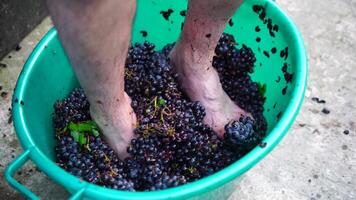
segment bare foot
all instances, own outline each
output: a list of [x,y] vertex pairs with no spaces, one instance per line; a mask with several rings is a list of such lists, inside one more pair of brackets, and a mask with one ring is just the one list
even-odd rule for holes
[[136,116],[131,106],[131,100],[129,96],[125,93],[124,98],[118,102],[110,105],[111,106],[106,106],[101,102],[96,102],[97,108],[91,106],[91,115],[100,128],[104,135],[106,140],[110,146],[121,159],[123,159],[129,156],[127,152],[127,147],[130,142],[134,137],[134,129],[136,126]]
[[223,32],[227,23],[243,0],[232,0],[228,1],[218,0],[190,0],[188,6],[187,14],[181,34],[179,39],[170,55],[172,64],[176,72],[179,76],[181,86],[189,97],[194,101],[200,101],[206,110],[206,116],[204,120],[207,125],[210,125],[220,138],[224,138],[224,125],[233,120],[238,120],[243,115],[249,115],[232,101],[222,88],[217,71],[212,66],[212,60],[215,53],[214,51],[219,39]]
[[172,51],[170,57],[175,70],[179,75],[180,84],[182,88],[190,98],[192,101],[200,101],[205,108],[206,112],[206,116],[203,121],[212,128],[217,133],[220,138],[224,138],[224,126],[232,120],[238,120],[243,115],[249,115],[232,101],[223,89],[217,72],[212,66],[211,62],[213,55],[210,55],[209,52],[200,52],[191,48],[179,49],[176,46]]

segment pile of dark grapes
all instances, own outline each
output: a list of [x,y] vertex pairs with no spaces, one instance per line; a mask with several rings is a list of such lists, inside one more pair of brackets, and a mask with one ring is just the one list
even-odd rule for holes
[[253,118],[244,117],[225,126],[226,131],[224,139],[219,139],[212,129],[202,122],[205,115],[205,108],[198,102],[192,102],[181,90],[177,82],[177,76],[173,71],[168,56],[174,44],[167,45],[160,51],[155,51],[155,46],[147,42],[133,45],[129,50],[125,71],[125,90],[132,99],[132,106],[138,118],[138,126],[135,131],[138,137],[132,140],[127,151],[131,156],[123,161],[119,159],[101,137],[97,132],[89,114],[89,104],[82,89],[75,89],[67,98],[56,103],[53,119],[58,144],[56,148],[56,160],[59,165],[72,174],[92,183],[115,189],[133,191],[148,191],[165,189],[197,180],[214,173],[233,163],[261,142],[265,134],[267,125],[262,113],[265,99],[262,94],[258,84],[252,81],[249,75],[253,70],[256,59],[252,50],[244,45],[239,50],[236,46],[234,38],[230,35],[224,34],[219,41],[213,63],[218,72],[225,91],[239,106],[251,113]]

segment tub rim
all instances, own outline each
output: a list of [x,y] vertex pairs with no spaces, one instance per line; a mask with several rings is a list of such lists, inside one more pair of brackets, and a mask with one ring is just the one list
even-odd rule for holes
[[57,36],[57,32],[54,28],[50,29],[37,45],[27,60],[18,79],[13,95],[13,101],[12,101],[14,125],[16,132],[24,151],[29,151],[29,158],[48,176],[53,180],[68,189],[73,193],[80,191],[80,195],[93,198],[99,199],[103,198],[108,199],[144,199],[148,200],[152,199],[179,199],[192,197],[215,189],[233,180],[250,169],[271,151],[280,141],[283,138],[294,121],[302,104],[307,84],[307,55],[301,35],[293,21],[271,0],[266,0],[284,24],[288,26],[286,29],[293,38],[296,48],[296,69],[295,86],[292,93],[290,102],[279,120],[269,134],[263,141],[267,143],[266,147],[262,148],[258,146],[240,159],[222,170],[200,180],[177,187],[164,190],[148,192],[129,192],[109,189],[83,181],[67,172],[58,166],[52,161],[39,149],[35,146],[26,125],[24,117],[23,109],[14,99],[18,99],[19,103],[23,99],[25,86],[37,60],[48,43]]

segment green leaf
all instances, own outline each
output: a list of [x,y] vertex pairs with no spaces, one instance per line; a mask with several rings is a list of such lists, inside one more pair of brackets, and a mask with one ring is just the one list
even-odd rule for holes
[[97,125],[94,121],[84,121],[86,122],[75,123],[71,122],[68,126],[68,128],[71,132],[72,136],[75,140],[81,144],[86,144],[87,142],[85,136],[84,138],[84,133],[90,133],[96,137],[100,136],[99,135],[99,129]]
[[90,121],[87,123],[90,123],[93,129],[98,129],[98,125],[94,122],[96,121]]
[[164,106],[166,104],[166,100],[162,98],[160,98],[158,102],[159,107],[160,106]]
[[87,132],[92,130],[92,122],[88,121],[90,122],[86,122],[76,123],[78,124],[71,122],[69,125],[69,129],[72,131],[83,132]]
[[258,91],[261,96],[265,96],[265,94],[267,89],[267,85],[265,84],[258,83]]
[[79,137],[80,133],[76,131],[71,131],[71,133],[70,133],[73,138],[76,142],[79,142]]
[[81,145],[85,145],[87,142],[87,140],[84,134],[83,133],[79,135],[79,144]]
[[92,132],[92,134],[95,136],[93,137],[98,137],[99,135],[99,131],[97,129],[93,129]]

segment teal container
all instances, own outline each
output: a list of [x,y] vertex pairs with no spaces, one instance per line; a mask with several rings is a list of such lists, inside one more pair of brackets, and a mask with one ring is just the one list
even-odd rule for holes
[[[270,152],[280,141],[287,132],[296,117],[302,103],[307,81],[307,61],[306,54],[302,39],[296,27],[283,11],[272,0],[245,0],[232,19],[234,26],[227,26],[226,32],[234,35],[240,48],[243,43],[252,48],[256,55],[257,61],[252,78],[262,84],[266,84],[266,101],[264,114],[268,122],[268,133],[264,140],[268,146],[262,148],[257,146],[250,152],[239,160],[222,170],[212,175],[192,183],[166,190],[150,192],[128,192],[109,189],[83,181],[67,172],[56,165],[54,152],[55,140],[51,117],[54,101],[63,98],[75,87],[79,86],[55,29],[50,30],[39,43],[28,59],[19,77],[13,96],[13,111],[14,125],[19,139],[24,150],[8,167],[5,172],[5,177],[9,184],[29,199],[39,199],[36,195],[13,178],[14,172],[30,159],[48,176],[54,181],[66,188],[72,194],[71,199],[118,199],[141,200],[180,199],[226,199],[235,189],[242,175]],[[138,0],[138,8],[132,35],[132,42],[142,42],[146,40],[155,44],[158,49],[168,43],[176,41],[179,35],[184,17],[178,13],[186,9],[187,1],[177,1],[155,0],[154,1]],[[263,6],[266,11],[266,17],[272,19],[273,24],[277,24],[280,28],[275,33],[275,37],[271,37],[266,25],[251,8],[256,4]],[[170,9],[174,10],[168,22],[161,16],[160,11]],[[294,75],[291,82],[286,82],[282,68],[286,64],[287,73]],[[280,52],[288,46],[288,57],[281,57]],[[145,38],[139,33],[144,29],[149,34]],[[270,53],[273,47],[277,48],[277,54]],[[257,25],[262,29],[259,33],[254,30]],[[270,58],[265,55],[264,50],[269,52]],[[261,42],[256,42],[257,37],[262,38]]]

